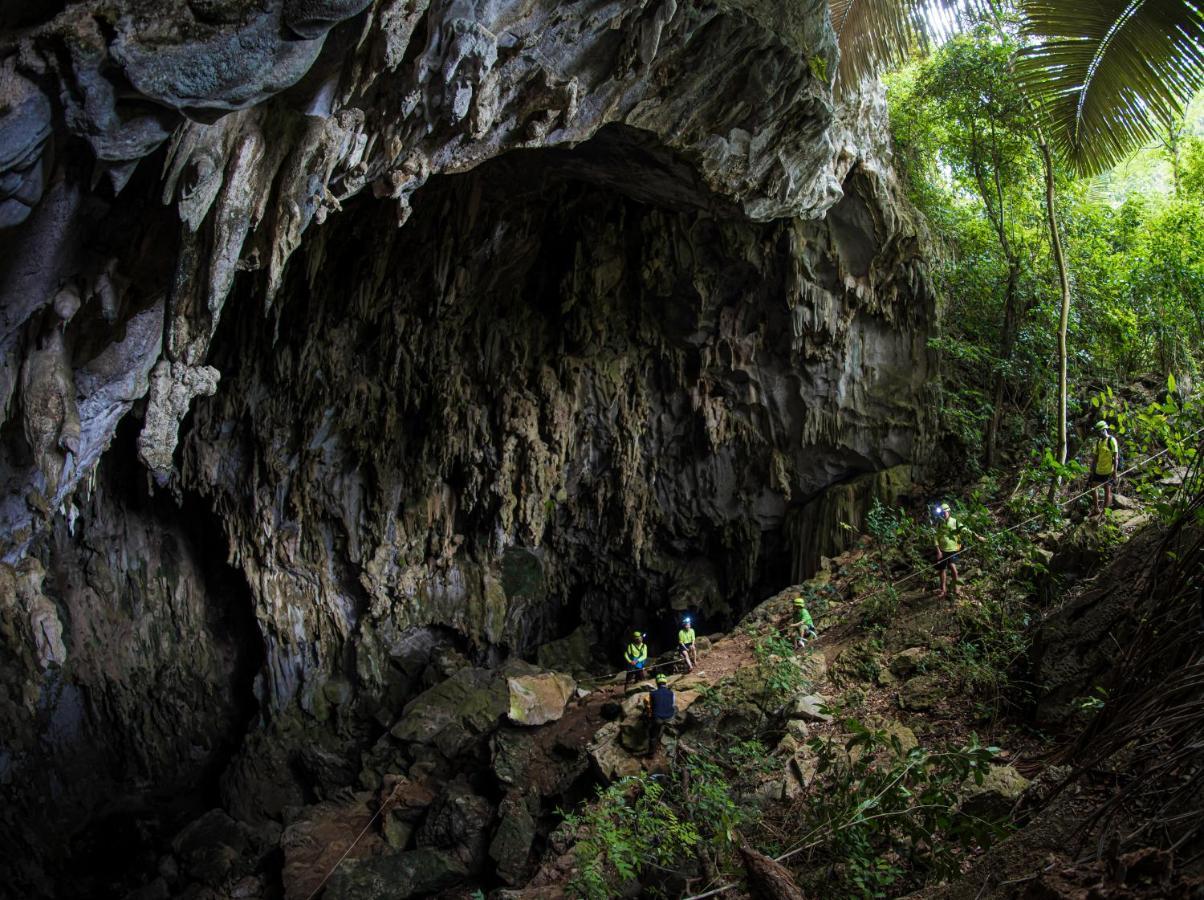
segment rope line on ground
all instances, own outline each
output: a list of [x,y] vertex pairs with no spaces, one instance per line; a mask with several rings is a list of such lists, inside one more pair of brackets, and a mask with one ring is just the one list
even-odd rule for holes
[[[863,601],[887,589],[897,587],[919,574],[925,572],[939,564],[938,562],[916,570],[893,583],[886,585],[860,598]],[[699,894],[689,896],[684,900],[705,900],[741,886],[742,882],[731,882]],[[1169,452],[1169,447],[1148,457],[1116,475],[1116,481]],[[1055,508],[1063,508],[1100,488],[1094,487],[1081,492],[1058,504]],[[774,858],[774,862],[782,862],[808,848],[807,843]],[[1041,518],[1042,514],[1038,514],[1001,531],[1005,535]],[[1183,439],[1187,441],[1204,432],[1204,425]]]
[[[887,590],[895,589],[922,574],[926,573],[940,565],[939,560],[914,570],[896,581],[885,584],[858,598],[863,602]],[[1169,452],[1171,448],[1168,447],[1136,463],[1115,476],[1117,481]],[[625,669],[616,672],[579,679],[579,683],[589,683],[597,685],[625,674],[629,671]],[[1043,514],[1039,513],[1003,530],[999,534],[1009,534],[1041,518]],[[1101,488],[1095,487],[1081,492],[1057,504],[1055,508],[1060,509]],[[679,659],[673,659],[645,668],[641,672],[649,672],[678,665]],[[1182,441],[1187,441],[1204,432],[1204,425],[1186,437]],[[966,550],[961,550],[959,554],[972,555]]]
[[[888,590],[897,588],[919,575],[926,573],[940,565],[941,560],[937,560],[913,571],[894,582],[890,582],[859,598],[864,601]],[[1117,482],[1125,476],[1169,452],[1169,447],[1147,457],[1115,476]],[[1091,487],[1055,505],[1055,509],[1060,509],[1102,488],[1100,487]],[[1038,513],[999,532],[1001,534],[1009,534],[1041,518],[1044,513]],[[1204,426],[1182,439],[1187,441],[1204,432]],[[974,555],[967,548],[955,552],[967,556]]]
[[334,873],[368,831],[388,808],[391,803],[395,800],[404,782],[398,782],[390,794],[348,847],[334,864],[326,873],[318,884],[308,896],[306,900],[313,900],[320,893]]
[[[356,837],[309,895],[306,900],[314,900],[342,863],[396,798],[401,786],[399,782]],[[896,588],[917,576],[939,565],[938,561],[914,571],[859,598],[862,602],[886,590]],[[703,900],[739,887],[742,882],[733,882],[685,899],[688,900]],[[1116,475],[1116,481],[1171,451],[1169,447],[1148,457]],[[579,680],[579,683],[589,682],[596,684],[627,674],[626,669],[604,675],[587,677]],[[645,667],[639,671],[644,673],[677,665],[681,659],[675,658]],[[1001,534],[1008,534],[1040,518],[1042,514],[1037,514],[1003,530]],[[1071,497],[1054,507],[1060,509],[1100,488],[1093,487]],[[775,858],[774,862],[781,862],[806,849],[805,845],[791,850]],[[1188,440],[1204,431],[1203,426],[1183,439]]]

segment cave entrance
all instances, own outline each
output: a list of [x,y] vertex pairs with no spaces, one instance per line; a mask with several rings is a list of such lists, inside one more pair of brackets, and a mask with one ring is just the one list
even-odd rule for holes
[[[222,380],[249,394],[269,383],[299,415],[285,416],[291,435],[254,424],[258,446],[294,446],[314,473],[276,492],[397,496],[393,516],[422,550],[404,559],[407,566],[430,566],[433,584],[478,565],[505,584],[507,555],[515,549],[539,555],[542,588],[506,592],[510,607],[499,643],[525,656],[583,623],[591,627],[599,666],[614,666],[633,627],[646,628],[661,645],[672,646],[682,610],[693,611],[701,633],[725,629],[790,571],[781,530],[788,500],[770,483],[776,442],[790,445],[802,418],[793,358],[793,325],[786,295],[795,271],[788,226],[755,223],[708,189],[693,167],[640,131],[612,125],[578,148],[513,151],[461,175],[435,177],[412,197],[412,217],[398,231],[392,204],[360,196],[308,238],[293,259],[270,323],[239,325],[245,381]],[[294,382],[282,383],[263,363],[274,356],[288,359]],[[464,606],[488,605],[465,589]],[[740,436],[758,433],[773,437],[760,443]]]

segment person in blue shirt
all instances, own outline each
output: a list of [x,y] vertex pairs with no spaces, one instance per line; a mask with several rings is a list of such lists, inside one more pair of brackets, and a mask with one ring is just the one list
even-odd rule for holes
[[668,677],[663,674],[658,674],[655,679],[657,687],[648,696],[649,736],[649,748],[647,752],[647,756],[653,756],[658,750],[665,726],[672,720],[676,713],[674,692],[668,686]]

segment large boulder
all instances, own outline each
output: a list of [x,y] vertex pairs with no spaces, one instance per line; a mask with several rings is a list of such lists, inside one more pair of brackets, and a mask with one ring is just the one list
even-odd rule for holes
[[644,769],[640,760],[633,756],[620,744],[620,731],[622,726],[617,722],[612,722],[603,726],[596,734],[588,749],[591,761],[600,777],[609,782],[613,782],[621,778],[638,774]]
[[476,741],[492,732],[509,709],[509,693],[505,679],[488,669],[465,668],[421,694],[406,706],[399,721],[391,728],[391,733],[400,740],[434,745],[445,757],[453,758],[468,749]]
[[501,727],[491,739],[491,766],[495,775],[503,785],[520,786],[528,779],[533,768],[541,763],[542,755],[536,734],[524,729],[512,727]]
[[468,876],[468,872],[463,863],[454,856],[434,849],[422,848],[412,851],[376,857],[360,861],[348,861],[341,864],[329,881],[322,895],[325,900],[399,900],[426,895],[449,887]]
[[958,808],[960,813],[995,823],[1002,822],[1008,818],[1017,801],[1031,783],[1011,766],[993,766],[986,774],[981,784],[968,777],[961,787],[961,801]]
[[420,848],[435,848],[443,851],[460,862],[468,871],[478,871],[485,862],[488,832],[493,816],[493,807],[485,798],[475,794],[464,779],[460,778],[448,784],[432,804],[416,836],[416,845]]
[[285,900],[307,900],[337,864],[340,869],[355,859],[368,854],[371,836],[362,840],[346,862],[340,864],[339,860],[376,809],[375,797],[367,792],[353,796],[353,802],[323,802],[290,810],[290,821],[278,840],[282,866],[280,876],[283,886]]
[[576,687],[576,681],[564,674],[548,672],[535,675],[512,677],[508,678],[509,704],[508,719],[516,724],[531,726],[540,725],[560,719]]
[[564,638],[541,645],[537,651],[537,660],[540,667],[551,670],[581,674],[588,673],[592,660],[593,649],[596,644],[596,640],[588,629],[582,625]]
[[213,886],[219,886],[229,877],[237,872],[243,856],[250,843],[250,833],[246,826],[233,820],[222,809],[214,809],[188,825],[178,833],[172,842],[172,848],[183,872],[196,881]]
[[428,809],[438,795],[433,782],[425,779],[399,779],[389,776],[384,779],[381,795],[390,805],[382,818],[381,831],[386,843],[395,850],[403,850],[408,847],[410,840]]
[[515,885],[521,883],[536,830],[536,823],[526,799],[522,795],[510,794],[503,800],[499,810],[501,820],[494,834],[489,847],[489,856],[494,861],[498,876],[508,884]]
[[823,710],[828,706],[829,700],[817,694],[803,693],[796,696],[789,705],[787,712],[789,718],[818,723],[829,723],[833,721],[832,716]]
[[900,678],[908,678],[922,668],[929,654],[928,650],[922,647],[913,647],[902,651],[894,656],[890,661],[889,668],[892,674]]
[[902,708],[911,711],[925,711],[933,709],[946,694],[946,689],[938,677],[930,675],[921,675],[912,678],[902,685],[899,695],[899,701]]

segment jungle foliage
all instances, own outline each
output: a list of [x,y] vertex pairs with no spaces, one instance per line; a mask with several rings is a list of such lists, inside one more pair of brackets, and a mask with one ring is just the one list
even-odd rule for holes
[[[945,373],[942,415],[948,457],[967,462],[971,471],[1042,455],[1056,433],[1057,381],[1051,374],[1056,359],[1060,296],[1045,211],[1045,189],[1039,140],[1041,122],[1015,77],[1015,61],[1023,50],[1014,24],[995,18],[951,39],[928,58],[913,63],[888,80],[897,165],[912,198],[927,217],[938,256],[938,289],[945,301],[943,332],[933,345],[942,352]],[[1122,430],[1161,415],[1167,441],[1200,427],[1200,410],[1191,400],[1204,358],[1204,140],[1181,127],[1169,131],[1158,152],[1166,156],[1175,179],[1165,193],[1149,191],[1107,196],[1097,181],[1072,178],[1067,170],[1055,170],[1055,190],[1073,297],[1068,329],[1070,451],[1081,448],[1093,422],[1104,415]],[[1147,421],[1140,449],[1155,449]]]

